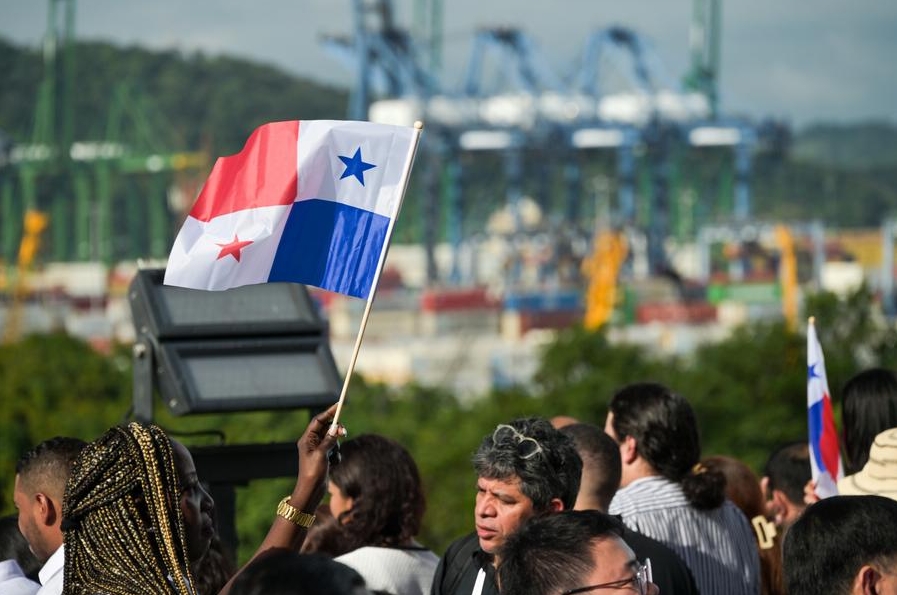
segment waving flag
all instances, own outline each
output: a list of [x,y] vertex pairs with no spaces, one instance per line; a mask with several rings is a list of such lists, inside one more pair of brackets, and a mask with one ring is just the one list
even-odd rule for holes
[[254,131],[239,154],[218,159],[171,249],[164,284],[200,289],[219,290],[250,284],[281,281],[302,283],[361,298],[368,297],[378,274],[409,176],[419,133],[413,128],[347,121],[288,121],[265,124]]
[[808,325],[807,336],[807,354],[808,376],[807,393],[810,459],[816,495],[821,498],[837,495],[837,481],[843,477],[843,470],[840,459],[839,443],[834,420],[830,394],[827,382],[823,353],[816,334],[814,318],[810,317]]

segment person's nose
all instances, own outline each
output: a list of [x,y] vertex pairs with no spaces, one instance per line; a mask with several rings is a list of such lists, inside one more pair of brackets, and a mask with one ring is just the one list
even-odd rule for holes
[[206,487],[207,486],[202,485],[200,486],[201,492],[201,496],[200,507],[202,511],[207,512],[211,514],[215,507],[215,503],[213,498]]
[[477,499],[475,510],[476,517],[495,517],[496,511],[492,497],[484,496]]

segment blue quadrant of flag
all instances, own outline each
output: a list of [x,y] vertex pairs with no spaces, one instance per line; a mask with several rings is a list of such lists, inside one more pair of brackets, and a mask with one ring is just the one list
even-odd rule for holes
[[308,284],[359,298],[366,298],[372,286],[390,222],[389,218],[361,209],[327,200],[312,199],[299,201],[293,204],[269,274],[268,282],[288,281]]

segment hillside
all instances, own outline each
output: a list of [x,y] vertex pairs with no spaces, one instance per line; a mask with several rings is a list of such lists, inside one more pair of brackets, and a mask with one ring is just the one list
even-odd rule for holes
[[[171,150],[204,150],[213,157],[238,151],[252,129],[263,122],[284,119],[344,118],[349,92],[294,76],[276,68],[235,57],[148,50],[137,47],[120,47],[98,42],[76,43],[75,65],[77,89],[72,98],[76,139],[108,139],[114,96],[127,91],[139,130],[152,135],[155,142]],[[793,132],[789,151],[783,155],[757,154],[751,178],[752,211],[757,218],[793,221],[821,220],[830,226],[878,226],[884,217],[897,215],[897,123],[871,122],[851,125],[822,123]],[[0,130],[17,142],[27,142],[31,137],[43,63],[37,50],[16,47],[0,38]],[[689,157],[677,166],[682,177],[695,179],[705,212],[694,215],[696,224],[730,217],[732,169],[731,155],[725,151]],[[474,232],[503,201],[506,193],[501,177],[494,174],[503,167],[500,156],[479,153],[464,162],[466,214],[464,223]],[[541,181],[537,172],[562,168],[563,156],[553,149],[537,148],[526,154],[524,193],[561,204],[567,192],[559,175]],[[612,155],[586,157],[583,180],[615,177],[617,169]],[[416,229],[402,231],[401,237],[420,238],[421,207],[410,203],[405,225]],[[681,196],[673,180],[670,194],[674,212]]]
[[[71,99],[75,115],[75,139],[97,139],[105,137],[109,124],[110,108],[114,95],[126,87],[130,96],[139,99],[140,113],[135,116],[150,125],[153,134],[173,150],[192,150],[204,148],[214,155],[229,154],[240,148],[251,130],[262,122],[287,119],[343,118],[346,112],[347,91],[324,86],[286,73],[276,68],[226,56],[209,57],[199,53],[187,55],[172,51],[162,52],[133,47],[122,48],[99,42],[80,42],[75,44],[75,70],[76,90]],[[0,38],[0,128],[17,141],[27,141],[31,136],[43,62],[37,51],[16,47]]]
[[889,122],[868,122],[849,125],[817,124],[803,130],[796,135],[792,149],[792,155],[795,160],[840,168],[856,170],[867,170],[897,165],[897,125]]

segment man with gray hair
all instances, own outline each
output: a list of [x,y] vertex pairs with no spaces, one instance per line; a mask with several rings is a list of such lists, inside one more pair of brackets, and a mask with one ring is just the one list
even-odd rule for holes
[[571,439],[557,430],[546,420],[539,418],[525,418],[498,425],[493,432],[485,437],[472,460],[478,477],[476,501],[474,513],[475,532],[450,544],[437,569],[431,593],[435,595],[497,595],[496,569],[500,564],[499,550],[507,538],[530,518],[572,509],[578,495],[582,464]]

